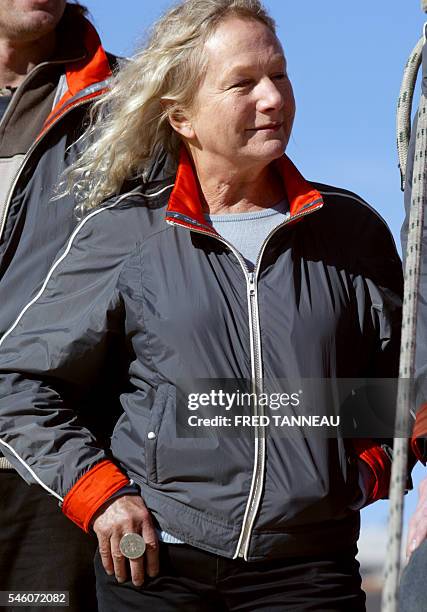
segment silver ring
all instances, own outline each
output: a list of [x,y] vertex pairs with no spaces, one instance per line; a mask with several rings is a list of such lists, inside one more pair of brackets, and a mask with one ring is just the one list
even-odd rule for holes
[[140,535],[136,533],[127,533],[122,536],[119,544],[120,550],[124,557],[132,560],[137,559],[143,556],[146,547],[144,538]]

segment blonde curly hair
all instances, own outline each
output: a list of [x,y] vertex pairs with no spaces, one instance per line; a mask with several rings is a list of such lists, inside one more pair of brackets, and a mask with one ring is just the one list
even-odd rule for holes
[[[89,126],[82,138],[85,145],[84,154],[67,170],[62,183],[65,191],[73,193],[76,198],[79,216],[102,203],[105,199],[120,192],[124,182],[139,175],[152,157],[161,147],[177,158],[180,139],[169,123],[168,116],[180,109],[189,109],[206,71],[207,61],[202,47],[222,20],[231,15],[255,19],[263,23],[276,34],[275,23],[259,0],[184,0],[162,16],[153,26],[145,46],[113,76],[110,90],[92,106]],[[162,105],[162,100],[168,100],[168,106]]]

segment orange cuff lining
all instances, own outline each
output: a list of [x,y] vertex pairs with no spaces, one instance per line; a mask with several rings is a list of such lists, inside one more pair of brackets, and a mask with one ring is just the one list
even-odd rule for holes
[[108,460],[103,460],[82,476],[71,489],[65,497],[62,507],[62,511],[68,518],[74,522],[85,531],[88,532],[91,519],[95,513],[110,496],[124,486],[129,483],[129,479],[121,471],[115,464]]
[[386,452],[376,443],[372,440],[368,439],[355,439],[352,441],[358,457],[367,464],[371,471],[372,475],[372,489],[368,491],[367,505],[373,502],[388,496],[391,472],[391,462]]

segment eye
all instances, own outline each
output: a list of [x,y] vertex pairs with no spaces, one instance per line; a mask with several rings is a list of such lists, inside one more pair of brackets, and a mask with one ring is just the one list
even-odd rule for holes
[[233,85],[232,88],[242,88],[250,86],[252,83],[253,82],[249,79],[244,79]]
[[286,74],[284,73],[278,73],[271,76],[272,80],[284,80],[286,78]]

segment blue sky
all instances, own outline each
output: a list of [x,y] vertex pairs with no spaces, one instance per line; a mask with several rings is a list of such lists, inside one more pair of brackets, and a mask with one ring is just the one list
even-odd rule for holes
[[[294,88],[297,105],[297,115],[288,153],[306,178],[344,187],[358,193],[380,212],[390,226],[400,250],[399,233],[403,218],[403,204],[395,143],[395,110],[404,64],[421,34],[424,19],[419,0],[360,0],[356,2],[307,0],[298,2],[294,0],[265,0],[265,5],[277,22],[279,35],[287,56],[289,72]],[[123,0],[119,2],[108,0],[82,0],[89,8],[107,49],[121,55],[129,55],[136,49],[147,28],[172,2],[165,0]],[[363,512],[364,524],[384,525],[387,515],[387,502],[381,502]],[[407,500],[407,511],[414,507],[417,494],[411,493]],[[424,473],[424,468],[416,468],[415,475],[416,484]]]

